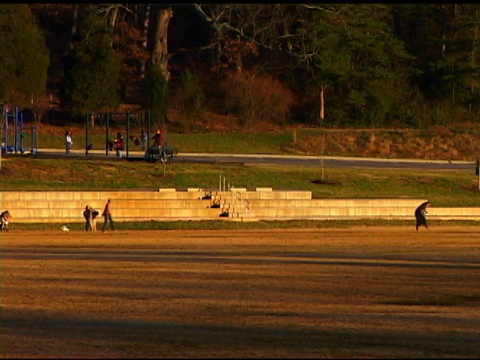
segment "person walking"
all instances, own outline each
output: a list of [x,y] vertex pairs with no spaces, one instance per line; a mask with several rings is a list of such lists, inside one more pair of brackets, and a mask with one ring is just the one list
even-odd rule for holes
[[84,212],[83,210],[83,215],[86,221],[85,226],[85,231],[93,231],[93,225],[92,212],[90,207],[88,206],[90,205],[86,205]]
[[106,203],[104,209],[102,213],[102,215],[104,218],[104,222],[102,228],[102,232],[105,232],[106,229],[109,222],[111,230],[114,231],[116,230],[114,226],[114,224],[112,216],[112,210],[111,199],[109,198]]
[[69,131],[67,130],[65,133],[65,154],[68,155],[69,155],[73,145],[73,142],[72,137]]
[[428,201],[421,204],[417,207],[415,211],[416,225],[417,232],[420,226],[424,226],[428,229],[429,227],[427,221],[427,209],[430,205],[430,201]]
[[114,145],[116,152],[116,156],[120,158],[122,158],[122,153],[124,146],[123,141],[123,137],[121,133],[117,131],[117,135],[115,139],[114,140]]
[[153,147],[157,149],[154,151],[158,151],[159,160],[164,163],[165,161],[166,163],[165,144],[165,133],[163,129],[157,129],[156,134],[152,137],[153,143]]
[[140,135],[141,150],[142,149],[144,151],[146,150],[147,136],[147,135],[143,129],[142,128]]

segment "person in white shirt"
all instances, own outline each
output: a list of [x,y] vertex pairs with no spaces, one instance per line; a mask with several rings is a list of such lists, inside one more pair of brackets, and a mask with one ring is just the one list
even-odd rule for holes
[[65,154],[68,155],[69,155],[72,148],[73,142],[70,132],[67,130],[65,133],[65,150],[66,150]]

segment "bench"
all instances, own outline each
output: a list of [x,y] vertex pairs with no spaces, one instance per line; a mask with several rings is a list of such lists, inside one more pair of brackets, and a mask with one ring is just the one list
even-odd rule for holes
[[173,156],[178,154],[178,149],[175,148],[167,144],[163,148],[162,146],[156,147],[152,146],[147,149],[145,153],[145,157],[147,162],[154,163],[157,161],[164,163],[170,163]]

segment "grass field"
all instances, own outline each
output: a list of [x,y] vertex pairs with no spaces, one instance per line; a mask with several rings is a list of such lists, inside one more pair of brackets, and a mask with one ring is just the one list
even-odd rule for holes
[[[478,206],[480,199],[477,183],[478,179],[474,173],[449,171],[339,168],[322,168],[315,166],[223,165],[178,163],[169,165],[164,176],[162,164],[151,164],[144,162],[112,162],[108,160],[39,159],[29,158],[10,158],[3,161],[0,173],[0,189],[14,191],[31,190],[36,191],[53,190],[57,191],[138,189],[153,188],[185,188],[189,187],[218,188],[220,176],[224,177],[229,184],[238,188],[270,187],[274,189],[290,189],[311,191],[314,198],[425,198],[430,200],[433,206]],[[325,180],[318,184],[319,179]]]
[[357,227],[310,229],[123,231],[99,233],[48,231],[15,231],[2,235],[2,357],[57,357],[76,358],[80,357],[229,358],[317,358],[321,357],[414,358],[474,358],[480,356],[480,291],[478,284],[480,246],[477,227],[440,226],[416,232],[413,227]]

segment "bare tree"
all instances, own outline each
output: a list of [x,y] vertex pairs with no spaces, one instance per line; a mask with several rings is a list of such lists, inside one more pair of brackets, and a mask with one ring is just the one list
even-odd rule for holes
[[173,15],[172,7],[168,7],[164,8],[162,7],[158,9],[153,48],[151,62],[152,66],[155,65],[159,65],[163,72],[166,80],[168,81],[170,76],[168,69],[168,62],[171,56],[168,52],[168,30],[170,21]]
[[[144,10],[142,16],[143,14],[142,33],[142,40],[141,44],[144,51],[147,52],[147,43],[150,20],[150,16],[151,4],[146,4],[143,8]],[[140,61],[140,77],[143,78],[145,77],[146,66],[146,62],[143,58]]]
[[76,4],[72,4],[72,18],[70,44],[70,50],[73,50],[74,48],[75,39],[77,32],[78,21],[79,5],[78,3],[74,3]]

